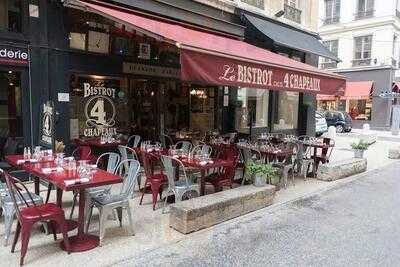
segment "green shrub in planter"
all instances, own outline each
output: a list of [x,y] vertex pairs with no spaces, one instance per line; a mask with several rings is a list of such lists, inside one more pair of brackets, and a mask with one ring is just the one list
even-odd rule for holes
[[354,151],[354,157],[357,158],[363,158],[364,151],[368,149],[370,145],[366,142],[362,140],[358,140],[360,141],[358,142],[351,143],[351,146]]
[[278,184],[280,179],[279,174],[279,169],[275,167],[271,166],[273,165],[271,164],[258,163],[256,162],[251,161],[246,164],[246,172],[245,179],[253,181],[254,184],[259,184],[259,182],[255,179],[260,179],[262,176],[265,182],[268,180],[271,184],[277,185]]

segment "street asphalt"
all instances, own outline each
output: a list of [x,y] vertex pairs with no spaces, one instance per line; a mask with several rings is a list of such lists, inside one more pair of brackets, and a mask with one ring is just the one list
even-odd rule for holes
[[372,171],[348,183],[339,185],[329,190],[280,206],[261,210],[188,236],[179,242],[148,251],[134,258],[130,258],[114,264],[121,266],[307,266],[400,266],[400,183],[400,163],[396,162],[382,169]]

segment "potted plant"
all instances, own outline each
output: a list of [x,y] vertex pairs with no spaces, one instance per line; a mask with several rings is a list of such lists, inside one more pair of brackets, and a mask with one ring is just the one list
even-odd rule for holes
[[246,175],[245,179],[252,179],[255,186],[265,186],[267,179],[271,184],[275,185],[279,185],[279,177],[277,168],[273,167],[272,164],[267,164],[259,163],[251,161],[247,164],[246,165]]
[[351,143],[351,148],[353,149],[354,153],[354,157],[357,158],[363,158],[364,152],[366,150],[369,148],[370,144],[362,140],[360,140],[357,142]]

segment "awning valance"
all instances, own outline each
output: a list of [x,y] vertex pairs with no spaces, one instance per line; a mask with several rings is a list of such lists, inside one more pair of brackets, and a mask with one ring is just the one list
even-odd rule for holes
[[274,90],[283,90],[339,95],[344,94],[345,78],[340,75],[321,70],[312,66],[296,61],[249,44],[243,41],[193,29],[168,21],[161,21],[139,15],[129,10],[107,5],[95,4],[76,0],[75,2],[79,3],[89,10],[112,19],[129,25],[147,34],[166,42],[174,43],[180,48],[181,58],[181,79],[185,81],[216,85],[226,85],[269,89]]
[[[346,85],[345,94],[342,96],[340,96],[340,100],[365,100],[370,99],[373,92],[374,86],[374,82],[372,81],[358,81],[356,82],[347,82]],[[331,95],[317,95],[317,100],[335,100],[335,97]]]
[[247,14],[243,14],[243,15],[250,27],[251,27],[258,31],[262,35],[267,38],[271,40],[276,44],[282,46],[296,49],[305,52],[310,53],[327,58],[337,61],[341,61],[331,52],[318,40],[316,36],[308,33],[286,27],[275,22],[270,21],[267,19],[263,19]]

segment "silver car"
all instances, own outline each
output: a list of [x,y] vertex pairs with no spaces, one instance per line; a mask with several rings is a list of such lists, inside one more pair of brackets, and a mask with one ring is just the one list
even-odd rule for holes
[[315,114],[316,132],[316,136],[320,136],[324,133],[328,131],[328,128],[327,123],[325,118],[322,113],[316,112]]

